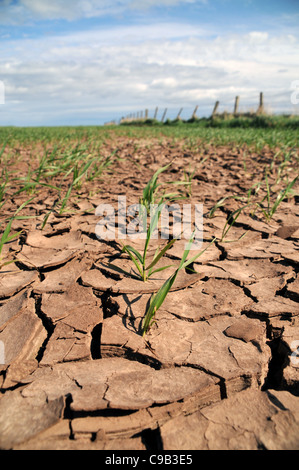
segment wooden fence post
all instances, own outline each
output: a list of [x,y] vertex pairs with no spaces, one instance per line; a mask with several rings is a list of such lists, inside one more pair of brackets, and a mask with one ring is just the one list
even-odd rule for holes
[[234,115],[237,115],[239,106],[239,96],[236,96],[235,100],[234,111]]
[[261,92],[260,95],[260,101],[259,106],[257,112],[257,114],[264,114],[264,101],[263,92]]
[[157,106],[155,110],[154,119],[156,119],[157,118],[158,108]]
[[195,119],[196,117],[196,113],[198,109],[198,105],[197,105],[194,110],[192,115],[192,119]]
[[179,120],[181,119],[180,116],[183,110],[183,108],[181,108],[178,114],[176,119]]
[[166,116],[167,110],[167,108],[165,108],[165,110],[163,114],[161,122],[164,122]]
[[216,101],[213,111],[212,116],[213,118],[216,114],[219,106],[219,101]]

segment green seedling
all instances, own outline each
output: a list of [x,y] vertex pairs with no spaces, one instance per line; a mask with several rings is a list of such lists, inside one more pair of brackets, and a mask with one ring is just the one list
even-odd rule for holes
[[[148,264],[147,259],[147,255],[149,243],[156,228],[162,211],[165,205],[165,201],[170,201],[181,198],[177,193],[164,193],[158,197],[158,190],[161,185],[158,182],[158,178],[160,174],[168,169],[171,163],[157,170],[144,189],[142,196],[139,201],[141,210],[140,216],[144,230],[146,230],[146,238],[143,253],[139,253],[135,248],[129,245],[124,245],[122,248],[122,252],[126,252],[134,264],[138,273],[137,277],[141,278],[145,282],[154,274],[170,267],[172,265],[154,269],[154,268],[167,251],[172,247],[176,240],[175,238],[169,241],[165,247],[161,250],[158,247],[152,261]],[[129,272],[123,270],[113,265],[108,265],[113,269],[120,271],[124,274],[132,276]],[[151,221],[149,227],[147,228],[146,219],[149,213],[151,216]],[[152,208],[157,206],[156,210],[154,214],[151,213]],[[159,204],[156,203],[159,197]]]
[[[143,190],[142,196],[139,200],[139,204],[145,208],[147,212],[147,214],[150,214],[150,211],[151,205],[157,204],[156,203],[158,199],[158,190],[160,186],[160,184],[158,184],[158,178],[160,174],[168,169],[171,164],[171,163],[167,165],[158,169],[149,181]],[[160,201],[161,197],[159,197]]]
[[230,196],[226,196],[218,201],[209,212],[208,215],[209,219],[210,218],[214,217],[216,210],[224,206],[225,201],[230,198],[232,197]]
[[58,190],[57,187],[48,183],[41,181],[43,174],[46,161],[45,155],[40,161],[39,167],[36,171],[32,171],[31,167],[29,167],[26,177],[16,178],[12,179],[13,182],[17,182],[21,184],[21,188],[16,191],[15,195],[18,195],[25,191],[28,194],[33,194],[36,190],[38,186],[45,187],[56,190]]
[[187,175],[185,172],[185,181],[176,181],[166,184],[180,185],[184,185],[187,189],[187,195],[185,196],[179,193],[175,192],[167,192],[165,191],[161,193],[159,190],[162,184],[158,183],[158,179],[159,175],[168,169],[172,163],[171,163],[161,168],[159,168],[149,181],[145,187],[143,191],[142,196],[139,200],[139,203],[146,213],[144,216],[150,214],[151,206],[157,204],[157,201],[160,201],[159,204],[168,202],[170,203],[191,197],[191,190],[192,178],[194,173]]
[[92,164],[94,163],[95,159],[93,159],[85,164],[80,170],[77,165],[69,172],[68,172],[66,176],[68,176],[72,171],[73,175],[73,179],[62,201],[61,206],[59,212],[60,215],[64,212],[69,199],[73,189],[76,188],[78,189],[80,187],[80,183],[82,179],[87,173]]
[[[283,191],[282,189],[277,196],[275,201],[273,205],[271,203],[271,193],[267,175],[267,172],[265,175],[266,190],[266,194],[261,202],[257,203],[257,205],[261,210],[265,217],[268,223],[272,219],[282,201],[287,198],[293,194],[293,190],[292,189],[298,179],[298,176],[293,179],[286,187]],[[266,199],[267,205],[266,209],[263,204]]]
[[5,266],[10,264],[14,262],[14,260],[5,262],[3,261],[3,257],[1,256],[3,249],[4,245],[16,239],[20,236],[22,232],[19,232],[15,234],[11,235],[10,235],[12,223],[14,219],[11,219],[7,225],[2,235],[0,242],[0,269],[1,269]]
[[223,242],[228,243],[238,241],[240,240],[247,234],[248,230],[243,233],[237,240],[225,240],[226,237],[228,233],[233,226],[236,222],[242,211],[251,206],[251,204],[246,204],[246,205],[236,210],[228,216],[225,226],[224,226],[220,240],[220,242],[225,243]]
[[188,260],[187,259],[189,253],[194,239],[195,232],[194,231],[183,254],[179,267],[175,271],[165,282],[156,294],[152,296],[151,300],[143,321],[142,328],[142,333],[144,337],[155,321],[155,317],[156,313],[162,305],[171,289],[177,277],[178,273],[182,270],[187,268],[191,264],[195,262],[215,241],[215,239],[203,250],[199,253],[195,255]]
[[192,181],[196,170],[195,168],[192,172],[189,164],[189,170],[188,172],[184,171],[184,177],[186,185],[186,194],[188,198],[191,198],[192,194]]
[[104,171],[108,168],[113,164],[113,156],[117,153],[116,149],[112,154],[105,158],[101,159],[99,163],[98,164],[97,160],[92,169],[92,172],[86,177],[87,181],[92,181],[101,177]]
[[47,183],[43,183],[33,179],[31,180],[27,180],[24,186],[19,189],[15,194],[16,195],[18,195],[22,193],[22,192],[26,192],[28,194],[34,194],[36,191],[36,189],[38,186],[45,187],[50,189],[59,190],[59,188],[53,185]]
[[185,187],[185,197],[176,197],[176,199],[182,199],[191,198],[192,194],[192,182],[196,169],[192,172],[189,163],[189,171],[184,170],[184,181],[176,181],[170,184],[173,184],[177,186],[181,186],[180,185]]
[[44,230],[45,227],[51,214],[54,212],[56,207],[59,202],[59,197],[54,203],[52,207],[46,214],[41,225],[41,230]]
[[2,181],[0,185],[0,208],[3,206],[4,202],[4,197],[7,187],[9,179],[7,170],[5,167],[2,171],[1,181]]
[[262,182],[256,182],[258,183],[254,183],[248,191],[247,194],[247,202],[248,204],[251,203],[252,195],[257,195],[260,190],[260,189],[262,186]]
[[[296,154],[294,153],[294,149],[293,149],[289,151],[285,151],[285,153],[283,153],[283,157],[282,161],[279,165],[278,167],[276,179],[275,184],[279,184],[286,176],[287,182],[288,182],[289,177],[288,172],[293,171],[293,170],[292,166],[291,168],[292,158],[294,155],[296,159]],[[270,166],[270,171],[271,169],[271,164]]]
[[[165,266],[155,269],[154,269],[158,262],[173,245],[177,239],[170,240],[164,248],[160,250],[158,247],[153,258],[149,264],[147,257],[148,250],[150,241],[155,230],[156,230],[161,213],[164,207],[164,204],[160,203],[156,209],[154,213],[149,226],[147,230],[146,235],[145,243],[143,253],[141,253],[133,247],[129,245],[124,245],[122,249],[122,253],[127,253],[137,270],[137,278],[145,282],[154,274],[162,271],[171,267],[171,265]],[[112,264],[107,265],[113,269],[131,277],[133,277],[131,273],[120,268]]]
[[[172,192],[161,192],[159,191],[162,184],[158,183],[158,178],[160,174],[168,169],[172,163],[172,162],[167,165],[158,169],[149,181],[143,191],[142,196],[139,200],[140,205],[145,208],[147,215],[149,215],[151,210],[151,206],[156,205],[159,200],[159,204],[169,202],[169,203],[173,202],[177,200],[185,199],[185,197],[182,197],[181,194]],[[185,182],[178,182],[175,184],[189,184]]]
[[208,215],[209,219],[210,218],[214,217],[215,213],[219,208],[224,206],[226,201],[229,199],[240,200],[241,198],[240,196],[236,196],[228,195],[230,196],[226,196],[218,201],[212,208],[209,212]]
[[18,239],[23,232],[24,231],[19,231],[19,232],[12,235],[10,235],[11,230],[12,228],[12,224],[14,220],[22,220],[27,219],[31,216],[27,217],[21,217],[17,215],[35,198],[32,198],[22,204],[16,211],[12,218],[10,219],[9,220],[5,228],[0,240],[0,270],[3,267],[13,263],[17,261],[15,260],[8,261],[4,262],[2,256],[1,256],[3,249],[4,245],[14,240]]
[[4,143],[1,150],[0,151],[0,163],[2,159],[2,156],[4,153],[7,143],[8,139],[4,142]]

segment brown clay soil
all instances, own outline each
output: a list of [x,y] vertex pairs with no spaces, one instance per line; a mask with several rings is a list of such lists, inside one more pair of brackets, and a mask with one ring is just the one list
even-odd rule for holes
[[[0,366],[0,449],[189,450],[196,449],[299,449],[299,361],[296,354],[299,338],[299,240],[298,197],[283,201],[269,223],[259,211],[254,217],[243,211],[225,239],[221,241],[222,230],[230,213],[240,207],[241,202],[230,198],[210,219],[207,214],[219,199],[231,195],[245,196],[251,186],[263,178],[264,165],[271,163],[276,149],[256,153],[245,151],[231,147],[210,147],[204,152],[187,151],[181,143],[137,141],[122,136],[117,143],[119,160],[107,170],[100,181],[87,182],[69,199],[68,212],[61,215],[53,210],[43,231],[39,230],[45,216],[53,207],[58,194],[44,186],[21,214],[35,217],[13,222],[13,231],[23,230],[21,236],[4,247],[5,258],[18,260],[0,270],[0,344],[5,345],[5,365]],[[184,179],[184,170],[196,167],[190,199],[181,203],[204,203],[204,247],[213,236],[218,239],[193,265],[195,272],[182,272],[156,316],[156,322],[144,338],[141,333],[141,324],[150,298],[169,275],[169,270],[159,272],[147,284],[106,267],[111,260],[128,270],[132,268],[129,258],[120,252],[120,240],[99,241],[94,232],[99,219],[94,210],[102,203],[117,207],[118,195],[126,196],[128,205],[137,203],[143,188],[156,170],[171,161],[172,165],[160,178],[161,183]],[[178,241],[160,262],[177,266],[183,251],[183,241]],[[19,150],[23,158],[12,168],[19,176],[27,174],[31,151],[27,148]],[[1,212],[6,218],[29,197],[21,193],[6,204]],[[151,242],[150,253],[155,251],[158,241]],[[129,242],[140,249],[141,241]]]

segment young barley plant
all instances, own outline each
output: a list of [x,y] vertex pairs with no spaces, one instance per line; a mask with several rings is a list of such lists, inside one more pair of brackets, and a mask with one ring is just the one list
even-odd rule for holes
[[[145,207],[146,210],[148,215],[150,214],[150,209],[151,205],[156,204],[156,203],[158,199],[158,190],[160,186],[160,184],[158,184],[158,178],[160,174],[168,169],[171,164],[171,163],[167,165],[158,169],[149,181],[143,190],[142,196],[141,196],[139,200],[139,204],[144,207]],[[159,197],[159,201],[160,199],[162,197]]]
[[3,205],[4,205],[5,201],[4,198],[7,188],[9,182],[9,178],[7,170],[7,168],[4,168],[2,171],[0,189],[0,210]]
[[[143,191],[142,196],[139,201],[139,206],[141,210],[140,218],[144,230],[146,230],[146,238],[143,253],[139,253],[136,249],[130,245],[124,245],[122,249],[122,253],[127,253],[137,269],[137,277],[141,278],[144,283],[154,274],[171,267],[171,265],[154,269],[158,262],[173,245],[177,239],[175,238],[169,241],[163,249],[157,249],[153,259],[149,264],[147,260],[148,247],[153,234],[157,227],[162,211],[165,206],[165,201],[170,202],[174,200],[183,198],[177,193],[164,193],[159,195],[158,189],[161,186],[158,182],[158,178],[160,174],[168,169],[171,163],[158,169],[147,184]],[[132,274],[110,263],[109,267],[132,277]],[[148,229],[146,221],[149,213],[151,217],[151,221]],[[154,212],[151,211],[154,207]]]
[[0,162],[2,165],[2,157],[4,153],[5,149],[7,145],[8,139],[4,142],[4,143],[1,150],[0,151]]
[[155,321],[155,317],[156,313],[162,305],[171,289],[177,277],[178,273],[182,270],[187,268],[191,264],[195,262],[215,241],[214,238],[209,245],[203,250],[199,253],[195,255],[188,260],[187,259],[189,253],[195,236],[195,232],[194,231],[183,254],[179,267],[175,271],[165,282],[155,295],[153,295],[151,299],[142,324],[142,333],[144,337]]
[[[137,278],[138,278],[145,282],[154,274],[162,271],[171,267],[171,265],[165,266],[155,269],[154,268],[160,260],[173,245],[177,239],[171,239],[163,249],[157,249],[151,262],[148,262],[147,258],[148,248],[154,232],[156,230],[161,213],[165,205],[161,201],[155,209],[152,215],[150,223],[146,233],[145,245],[144,246],[143,253],[141,253],[133,247],[129,245],[124,245],[122,249],[122,253],[127,253],[137,269]],[[108,267],[120,272],[131,277],[133,277],[131,273],[120,268],[110,263]]]
[[[266,194],[260,202],[257,202],[257,205],[260,209],[265,217],[267,222],[270,222],[277,210],[279,206],[284,199],[289,197],[293,195],[293,187],[298,180],[298,176],[293,179],[290,183],[288,183],[285,189],[281,190],[277,196],[275,201],[272,205],[271,200],[271,193],[269,184],[268,180],[267,171],[265,174]],[[265,208],[263,204],[266,200],[267,205]]]
[[184,181],[177,181],[170,183],[176,186],[184,186],[185,192],[185,196],[176,197],[176,200],[181,199],[187,199],[192,197],[192,181],[196,170],[195,168],[192,172],[191,170],[191,166],[189,163],[189,171],[184,170]]
[[[173,202],[177,200],[186,199],[186,197],[183,197],[181,194],[172,192],[163,192],[159,191],[162,185],[163,184],[158,183],[158,178],[161,173],[165,171],[171,166],[172,162],[165,166],[158,169],[149,181],[145,187],[143,191],[142,195],[139,200],[140,205],[145,208],[147,215],[150,215],[151,206],[158,204],[169,202],[169,203]],[[173,182],[170,184],[177,184],[190,185],[190,182]]]
[[243,238],[244,238],[248,231],[248,230],[243,233],[237,240],[226,240],[226,237],[228,233],[236,222],[242,211],[251,206],[250,202],[244,206],[241,207],[236,210],[229,215],[223,229],[221,237],[219,241],[222,243],[229,243],[241,240]]
[[71,173],[73,173],[73,179],[62,201],[61,206],[59,212],[60,215],[64,212],[69,199],[73,189],[75,188],[79,188],[81,183],[82,178],[86,175],[89,169],[94,162],[96,160],[94,159],[88,162],[83,166],[80,169],[77,165],[68,172],[66,176],[67,176]]
[[4,268],[3,267],[13,263],[17,261],[16,260],[4,261],[3,257],[1,256],[3,249],[4,245],[14,240],[18,239],[23,232],[24,231],[21,231],[12,235],[10,235],[11,230],[12,228],[12,224],[14,220],[19,220],[31,218],[30,216],[25,217],[27,216],[22,217],[17,215],[35,198],[32,198],[22,204],[15,212],[13,216],[8,222],[1,237],[0,242],[0,269]]
[[118,150],[115,150],[112,154],[105,158],[104,157],[99,160],[97,159],[93,166],[92,171],[87,176],[87,181],[92,181],[101,177],[104,171],[108,168],[113,164],[113,158],[115,154],[116,154]]
[[226,200],[231,199],[237,200],[241,199],[240,196],[235,196],[229,195],[231,196],[226,196],[218,201],[212,208],[209,212],[208,215],[209,219],[210,218],[214,217],[216,210],[225,205],[226,204],[224,204]]

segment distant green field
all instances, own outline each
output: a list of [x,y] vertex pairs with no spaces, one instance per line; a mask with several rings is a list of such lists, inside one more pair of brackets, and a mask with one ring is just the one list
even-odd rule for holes
[[190,139],[193,141],[198,140],[217,145],[235,144],[240,145],[244,144],[255,147],[258,151],[266,145],[272,147],[280,146],[293,147],[297,147],[299,142],[299,116],[245,116],[240,117],[220,116],[213,118],[192,119],[188,121],[175,120],[171,121],[168,120],[164,123],[152,120],[145,121],[124,123],[121,127],[130,128],[132,137],[137,132],[136,127],[142,128],[144,132],[150,132],[152,130],[153,135],[158,132],[169,137]]
[[135,122],[112,126],[44,127],[28,127],[24,128],[10,127],[0,127],[0,145],[6,143],[10,146],[39,142],[43,144],[53,143],[65,145],[69,142],[95,142],[100,143],[118,136],[125,136],[136,139],[151,138],[185,139],[192,146],[203,142],[215,145],[226,145],[230,144],[241,145],[245,144],[259,150],[267,145],[271,147],[282,146],[290,148],[299,146],[299,117],[273,116],[259,116],[254,118],[246,117],[226,118],[220,117],[213,119],[197,119],[188,122],[178,121],[167,121],[163,123],[152,120]]

